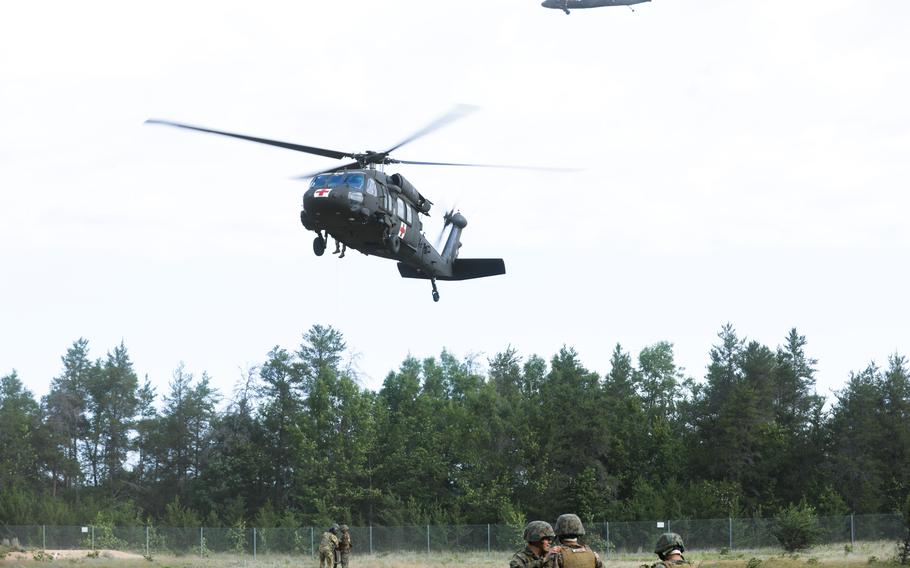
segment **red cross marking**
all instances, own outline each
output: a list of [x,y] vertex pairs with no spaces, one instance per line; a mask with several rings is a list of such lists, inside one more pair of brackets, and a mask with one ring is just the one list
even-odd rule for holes
[[314,194],[315,197],[326,197],[330,193],[331,189],[327,188],[323,188],[315,191]]
[[406,233],[406,224],[402,221],[400,227],[398,234],[399,232],[399,238],[403,239]]

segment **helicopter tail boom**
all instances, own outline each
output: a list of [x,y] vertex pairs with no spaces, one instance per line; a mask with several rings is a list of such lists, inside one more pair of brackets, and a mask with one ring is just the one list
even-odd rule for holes
[[[453,261],[452,276],[439,275],[434,277],[442,281],[458,281],[505,274],[504,260],[496,258],[475,258],[473,259],[457,259]],[[397,264],[400,275],[404,278],[431,279],[432,276],[400,262]]]

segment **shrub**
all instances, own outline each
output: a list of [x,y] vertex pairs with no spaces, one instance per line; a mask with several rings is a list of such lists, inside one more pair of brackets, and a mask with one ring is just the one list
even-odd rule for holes
[[755,557],[753,557],[746,563],[746,568],[757,568],[762,564],[762,560]]
[[810,548],[816,541],[820,533],[814,508],[810,506],[804,501],[797,505],[791,505],[781,511],[776,517],[776,525],[773,534],[786,552],[791,553]]

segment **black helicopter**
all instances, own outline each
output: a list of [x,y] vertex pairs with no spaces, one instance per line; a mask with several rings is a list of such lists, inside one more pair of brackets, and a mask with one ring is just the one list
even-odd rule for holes
[[398,261],[398,269],[401,277],[431,280],[433,301],[439,301],[436,280],[464,280],[505,274],[504,260],[499,258],[459,259],[458,254],[461,246],[460,237],[468,222],[461,213],[451,210],[444,214],[443,232],[452,227],[441,251],[437,251],[422,232],[423,225],[419,215],[429,215],[432,203],[399,173],[388,175],[381,169],[383,165],[394,164],[509,168],[548,170],[552,168],[400,160],[390,157],[390,153],[465,114],[472,107],[459,106],[384,152],[350,153],[249,136],[150,118],[146,123],[161,124],[242,139],[336,159],[350,158],[353,162],[299,177],[312,180],[303,197],[300,219],[304,227],[317,233],[313,243],[314,254],[323,256],[330,235],[348,247],[369,255],[374,255]]
[[632,5],[651,1],[649,0],[545,0],[541,3],[543,7],[562,10],[568,15],[571,9],[578,9],[626,5],[634,11]]

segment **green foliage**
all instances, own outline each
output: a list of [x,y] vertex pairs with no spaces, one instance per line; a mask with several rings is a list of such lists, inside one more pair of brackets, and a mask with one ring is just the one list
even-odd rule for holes
[[844,516],[849,514],[849,508],[842,497],[831,485],[825,487],[821,494],[817,499],[818,504],[815,509],[820,516]]
[[819,531],[815,509],[803,501],[798,505],[791,505],[785,508],[775,517],[776,525],[773,534],[785,551],[791,553],[810,548],[819,536]]
[[227,539],[229,543],[231,552],[240,555],[246,553],[247,530],[245,521],[241,519],[228,530]]
[[54,559],[53,555],[50,554],[43,550],[37,550],[32,553],[32,559],[37,562],[52,562]]
[[[805,498],[818,515],[895,511],[910,486],[910,379],[905,358],[895,353],[881,369],[874,364],[853,375],[827,410],[815,393],[815,360],[808,355],[806,338],[793,329],[774,347],[744,338],[729,323],[720,330],[703,377],[687,377],[677,364],[672,343],[661,341],[630,354],[617,344],[605,375],[587,368],[577,352],[567,345],[551,357],[521,356],[512,346],[482,362],[443,351],[438,357],[408,358],[387,375],[378,393],[362,388],[352,364],[351,351],[341,332],[325,324],[309,327],[296,346],[274,346],[259,365],[246,370],[224,411],[206,373],[196,377],[180,364],[160,398],[148,378],[140,382],[123,342],[98,359],[90,356],[87,339],[77,339],[66,351],[47,395],[36,401],[14,372],[0,378],[0,519],[9,524],[95,525],[97,547],[121,547],[111,527],[141,524],[139,518],[174,527],[228,526],[228,546],[239,552],[249,547],[244,527],[263,527],[258,543],[262,549],[309,551],[309,534],[295,533],[300,526],[450,524],[500,522],[514,527],[519,539],[525,519],[551,519],[570,510],[586,519],[639,520],[759,516],[764,508],[795,518],[783,505]],[[155,550],[199,551],[199,535],[150,530]]]
[[178,495],[166,506],[164,515],[162,519],[162,525],[169,527],[179,527],[184,528],[199,527],[201,524],[197,513],[191,509],[182,504]]
[[83,548],[105,549],[116,550],[125,550],[127,546],[126,541],[115,536],[114,531],[115,523],[110,513],[106,513],[99,511],[91,524],[94,536],[88,536],[83,539],[81,544]]
[[753,557],[748,560],[746,564],[746,568],[758,568],[762,564],[762,560],[758,558],[754,557]]

